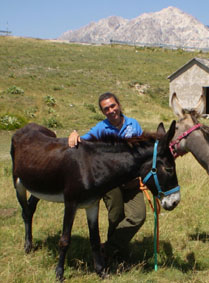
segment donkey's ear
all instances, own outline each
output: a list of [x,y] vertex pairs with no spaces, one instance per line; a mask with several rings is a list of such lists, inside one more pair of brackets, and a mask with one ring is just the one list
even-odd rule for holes
[[157,130],[158,135],[159,134],[163,134],[162,135],[166,133],[165,128],[163,122],[162,122],[158,125]]
[[169,144],[173,137],[175,133],[176,126],[176,122],[177,121],[173,120],[168,131],[164,137],[162,139],[162,144],[164,149],[169,147]]
[[181,118],[185,117],[184,116],[184,111],[181,105],[180,104],[180,103],[175,92],[174,92],[171,99],[171,106],[173,110],[174,114]]
[[200,97],[198,102],[196,106],[195,105],[195,110],[198,114],[199,115],[200,115],[204,113],[205,113],[206,102],[206,98],[204,94],[203,93]]

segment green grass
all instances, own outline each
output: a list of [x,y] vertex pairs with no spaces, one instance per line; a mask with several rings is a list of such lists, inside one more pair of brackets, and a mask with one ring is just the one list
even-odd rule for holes
[[[136,118],[144,129],[155,130],[159,122],[164,121],[167,128],[174,116],[168,105],[168,83],[167,76],[195,56],[208,58],[208,54],[202,54],[161,49],[139,48],[124,46],[89,46],[59,43],[30,39],[20,39],[9,37],[0,37],[0,118],[6,114],[20,116],[29,121],[54,125],[58,122],[62,124],[62,128],[54,128],[59,136],[67,136],[72,129],[78,129],[81,134],[85,132],[99,120],[102,116],[97,106],[98,95],[106,91],[111,91],[117,94],[121,100],[126,115]],[[177,170],[182,197],[181,204],[172,212],[161,211],[160,218],[160,252],[158,256],[158,271],[154,272],[153,245],[153,214],[147,203],[147,217],[146,222],[130,243],[131,258],[129,264],[117,266],[114,262],[110,269],[110,277],[102,282],[149,282],[164,283],[173,282],[208,283],[209,273],[209,244],[208,217],[207,213],[209,200],[208,189],[208,176],[190,154],[177,160]],[[0,200],[0,282],[55,282],[55,269],[58,258],[58,243],[62,227],[63,205],[40,201],[34,217],[33,236],[35,250],[29,255],[24,254],[24,228],[20,209],[12,183],[11,162],[9,153],[12,131],[1,130],[0,135],[0,185],[1,189]],[[65,270],[66,282],[101,282],[93,270],[92,258],[85,214],[85,210],[79,210],[74,223],[72,234],[72,244],[66,259]],[[107,225],[107,211],[101,201],[100,224],[100,232],[102,241],[106,241]],[[139,94],[135,84],[150,86],[144,94]]]
[[[60,43],[31,39],[21,39],[9,37],[0,37],[0,116],[7,114],[20,115],[29,121],[33,121],[50,126],[59,122],[63,128],[71,130],[76,128],[84,132],[97,122],[101,117],[97,104],[99,94],[109,91],[116,93],[121,100],[125,113],[137,119],[143,124],[152,129],[156,122],[169,120],[172,116],[168,108],[168,92],[169,83],[167,77],[177,69],[195,56],[208,57],[208,54],[186,52],[169,50],[157,48],[138,48],[131,46],[108,45],[92,46]],[[139,94],[136,88],[136,84],[149,86],[144,94]],[[46,97],[54,99],[57,103],[52,106],[46,102]],[[91,111],[92,107],[87,108],[85,104],[92,105],[97,113]]]
[[[146,222],[130,243],[131,258],[128,264],[119,266],[113,263],[110,269],[110,277],[102,282],[198,282],[204,283],[208,282],[209,270],[209,238],[207,208],[209,199],[208,192],[208,176],[190,154],[177,160],[177,171],[181,188],[181,203],[172,213],[161,209],[160,220],[160,251],[158,255],[158,271],[154,272],[153,243],[153,214],[147,202],[147,217]],[[1,160],[0,179],[1,192],[0,199],[0,232],[1,236],[0,249],[0,277],[3,282],[55,282],[55,268],[58,258],[58,242],[61,234],[63,213],[63,205],[40,201],[33,222],[33,233],[34,251],[26,256],[24,252],[24,227],[21,215],[21,211],[12,185],[11,164],[9,158],[2,158],[5,152],[0,151]],[[66,259],[65,270],[66,282],[97,282],[101,281],[94,272],[86,219],[84,210],[78,210],[72,232],[72,243]],[[107,213],[103,203],[101,201],[100,222],[100,232],[102,241],[106,240],[107,226]],[[6,135],[4,148],[8,147]]]

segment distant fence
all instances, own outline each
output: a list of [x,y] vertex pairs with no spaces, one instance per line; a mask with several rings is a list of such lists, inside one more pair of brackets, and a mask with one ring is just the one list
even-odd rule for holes
[[181,46],[171,45],[155,43],[149,44],[151,43],[134,42],[118,41],[119,40],[110,39],[110,44],[128,45],[143,47],[156,47],[160,48],[175,49],[181,49],[189,51],[200,50],[204,52],[209,52],[209,48],[201,48],[185,46]]
[[13,32],[9,31],[0,30],[0,35],[6,35],[6,36],[12,33]]
[[209,52],[209,48],[201,48],[185,46],[170,45],[166,44],[154,43],[145,43],[139,42],[121,41],[112,39],[111,38],[109,42],[97,41],[90,41],[92,42],[84,41],[74,41],[62,40],[65,42],[81,44],[92,45],[106,45],[110,44],[127,45],[141,47],[147,47],[171,49],[173,50],[180,49],[187,51],[196,51]]

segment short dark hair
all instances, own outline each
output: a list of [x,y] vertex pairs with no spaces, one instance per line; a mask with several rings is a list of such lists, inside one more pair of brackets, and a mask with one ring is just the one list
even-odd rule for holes
[[101,94],[99,98],[98,102],[100,109],[101,110],[102,110],[101,105],[101,101],[111,98],[114,98],[116,102],[120,107],[121,109],[121,105],[119,100],[116,95],[110,92],[106,92],[106,93]]

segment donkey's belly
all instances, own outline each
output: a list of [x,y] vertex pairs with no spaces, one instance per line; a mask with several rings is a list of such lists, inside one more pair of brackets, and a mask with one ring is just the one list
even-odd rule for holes
[[36,197],[40,199],[47,200],[45,201],[55,202],[64,203],[64,195],[62,194],[55,194],[51,195],[47,194],[38,193],[31,190],[29,190],[30,193]]
[[18,194],[23,194],[26,192],[24,191],[29,191],[32,195],[40,199],[41,199],[52,202],[59,202],[63,203],[64,201],[64,197],[63,193],[56,193],[50,194],[52,193],[47,193],[37,192],[37,191],[32,189],[32,188],[25,187],[19,178],[18,178],[16,182],[16,190],[20,193]]
[[[35,190],[32,188],[31,188],[24,186],[19,177],[16,182],[16,189],[20,196],[21,194],[24,199],[26,196],[26,191],[29,191],[31,194],[39,199],[42,199],[47,201],[52,202],[64,203],[64,195],[62,192],[58,193],[46,193]],[[77,204],[78,204],[78,208],[88,208],[95,204],[100,198],[98,197],[94,197],[92,198],[87,198],[82,201],[78,201]]]

